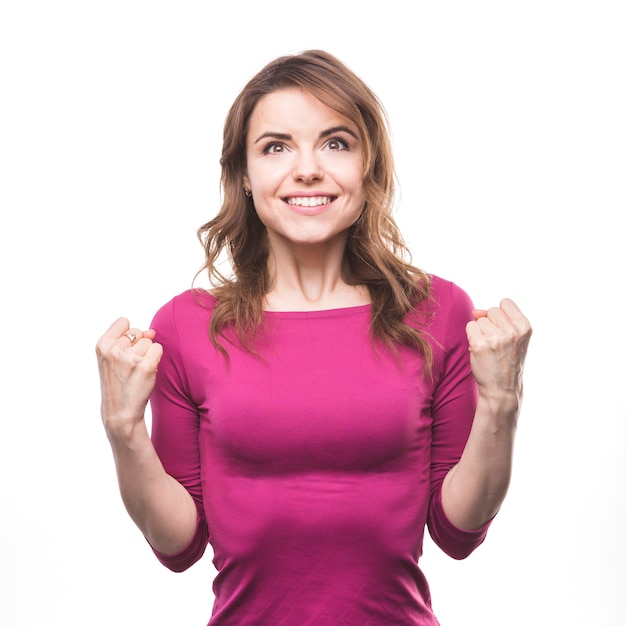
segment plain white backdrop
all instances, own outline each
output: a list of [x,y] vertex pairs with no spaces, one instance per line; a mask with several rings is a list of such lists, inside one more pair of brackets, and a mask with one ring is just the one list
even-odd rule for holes
[[117,316],[127,316],[135,325],[148,326],[156,309],[190,284],[203,258],[194,233],[220,206],[219,161],[222,126],[228,107],[246,80],[276,55],[321,47],[337,55],[368,83],[384,102],[390,119],[400,186],[397,216],[418,266],[459,283],[481,308],[512,296],[534,325],[511,492],[485,544],[465,562],[452,562],[427,541],[423,561],[441,626],[622,625],[626,622],[625,382],[624,213],[626,209],[626,8],[623,2],[569,0],[408,2],[404,0],[175,2],[133,0],[33,2],[26,0],[0,3],[0,243],[2,290],[0,473],[0,623],[7,626],[55,625],[188,626],[207,624],[211,607],[211,553],[185,574],[173,574],[158,564],[121,505],[110,451],[100,421],[95,341]]

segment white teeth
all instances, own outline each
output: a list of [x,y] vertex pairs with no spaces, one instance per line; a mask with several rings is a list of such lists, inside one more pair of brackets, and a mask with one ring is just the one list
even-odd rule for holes
[[299,206],[310,207],[319,206],[327,204],[331,201],[331,198],[327,196],[319,196],[317,197],[291,197],[287,199],[287,203],[291,205],[295,205]]

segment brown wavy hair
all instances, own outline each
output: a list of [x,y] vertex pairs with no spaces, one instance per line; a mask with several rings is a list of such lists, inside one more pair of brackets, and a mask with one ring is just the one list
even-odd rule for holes
[[[200,271],[207,270],[217,302],[212,315],[209,332],[212,342],[225,354],[220,340],[226,327],[234,326],[240,341],[249,348],[256,332],[263,320],[263,300],[271,288],[268,270],[269,242],[265,227],[257,216],[252,199],[244,194],[243,181],[247,168],[246,141],[250,117],[260,99],[277,90],[295,87],[308,91],[336,112],[354,123],[363,139],[365,203],[360,216],[350,229],[343,260],[343,278],[349,284],[367,286],[372,303],[371,331],[373,336],[392,348],[398,345],[413,346],[423,354],[429,370],[432,363],[432,349],[419,330],[405,322],[407,315],[418,304],[431,296],[429,276],[411,265],[409,251],[392,216],[394,197],[395,174],[386,113],[375,94],[355,74],[336,58],[324,51],[310,50],[294,55],[282,56],[269,63],[248,82],[233,103],[225,122],[221,163],[222,206],[216,217],[198,229],[198,236],[205,250],[206,261]],[[218,268],[226,260],[232,273],[228,276]]]

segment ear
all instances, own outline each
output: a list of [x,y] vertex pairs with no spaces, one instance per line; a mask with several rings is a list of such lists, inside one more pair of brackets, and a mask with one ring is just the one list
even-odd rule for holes
[[244,174],[242,184],[245,195],[247,198],[251,198],[252,194],[251,188],[248,176]]

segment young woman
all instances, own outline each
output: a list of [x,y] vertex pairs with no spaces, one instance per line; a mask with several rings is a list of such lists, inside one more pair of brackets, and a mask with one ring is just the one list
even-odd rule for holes
[[[518,307],[508,298],[487,311],[474,310],[468,296],[453,283],[414,268],[392,216],[393,162],[383,109],[368,87],[337,59],[324,52],[310,51],[277,59],[252,78],[235,101],[226,121],[222,157],[223,204],[217,216],[199,230],[214,290],[193,289],[175,297],[158,312],[149,331],[130,327],[126,319],[117,320],[98,342],[103,422],[114,453],[122,497],[130,514],[163,564],[178,572],[198,561],[210,540],[217,571],[211,625],[318,626],[435,625],[429,589],[418,563],[426,526],[435,542],[452,558],[466,558],[482,541],[506,494],[522,391],[522,369],[531,329]],[[143,417],[150,399],[153,425],[149,435]],[[233,274],[219,270],[226,254]]]

